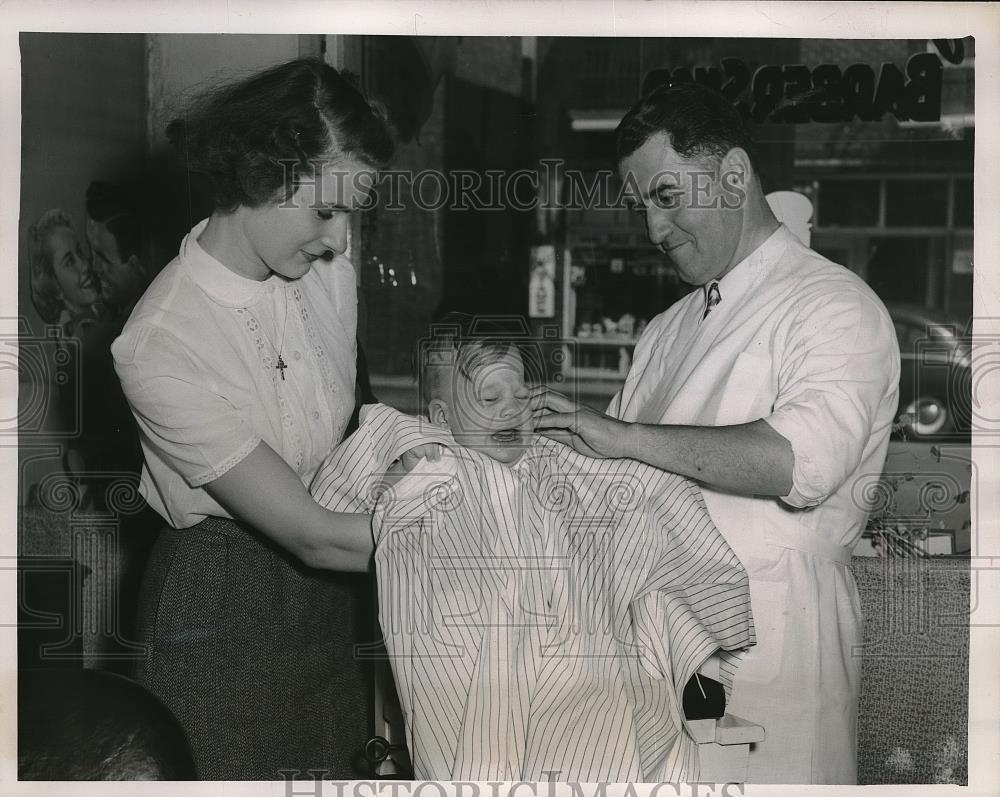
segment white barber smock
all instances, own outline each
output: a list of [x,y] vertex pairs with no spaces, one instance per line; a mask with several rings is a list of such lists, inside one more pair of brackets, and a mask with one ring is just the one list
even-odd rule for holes
[[794,453],[793,488],[784,498],[744,497],[703,487],[708,512],[748,570],[757,641],[736,674],[729,711],[764,726],[767,738],[751,750],[749,783],[856,783],[856,726],[860,673],[861,611],[856,587],[848,568],[851,550],[864,528],[884,462],[898,401],[899,352],[891,320],[881,301],[859,277],[806,247],[783,225],[765,243],[723,277],[719,284],[721,302],[704,318],[705,291],[696,290],[654,319],[637,344],[632,368],[607,412],[623,420],[657,424],[722,426],[764,419],[791,444]]

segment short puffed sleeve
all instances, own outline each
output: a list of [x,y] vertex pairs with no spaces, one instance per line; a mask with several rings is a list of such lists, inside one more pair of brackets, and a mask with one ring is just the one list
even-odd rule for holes
[[128,330],[112,346],[115,368],[145,443],[166,465],[179,474],[190,487],[195,488],[217,479],[247,456],[262,441],[250,422],[250,407],[254,398],[225,380],[221,374],[199,361],[197,354],[168,331],[154,326],[139,325]]

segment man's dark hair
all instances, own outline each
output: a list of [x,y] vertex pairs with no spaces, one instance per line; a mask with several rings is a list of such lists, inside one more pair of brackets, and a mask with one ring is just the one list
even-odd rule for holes
[[753,143],[748,128],[737,108],[718,91],[694,82],[662,85],[650,91],[629,110],[616,129],[616,158],[618,163],[636,151],[653,135],[662,132],[669,136],[671,146],[681,157],[700,160],[707,166],[716,167],[721,159],[735,146],[744,149],[756,167]]
[[86,194],[86,213],[89,219],[104,225],[115,239],[120,258],[125,261],[134,255],[141,258],[142,231],[136,203],[123,189],[111,183],[100,181],[93,181],[88,187]]

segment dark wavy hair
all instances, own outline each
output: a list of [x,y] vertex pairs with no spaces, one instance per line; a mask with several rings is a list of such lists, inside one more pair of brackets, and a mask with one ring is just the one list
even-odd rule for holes
[[[292,196],[302,175],[313,175],[315,163],[339,155],[348,156],[376,169],[386,165],[395,147],[383,112],[366,100],[353,82],[319,59],[300,59],[277,66],[211,92],[197,99],[186,115],[169,123],[166,134],[189,170],[207,178],[218,210],[231,211],[241,206],[256,207]],[[297,164],[295,180],[289,183],[287,165]]]
[[753,141],[748,128],[737,108],[718,91],[694,82],[662,85],[650,91],[629,110],[616,129],[616,158],[618,163],[641,147],[651,136],[661,132],[668,134],[672,148],[682,157],[701,161],[706,166],[717,167],[719,162],[731,148],[739,147],[745,150],[756,168],[756,162]]

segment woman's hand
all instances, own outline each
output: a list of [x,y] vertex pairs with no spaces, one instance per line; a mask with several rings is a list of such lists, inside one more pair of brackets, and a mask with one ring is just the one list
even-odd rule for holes
[[414,469],[421,459],[426,459],[430,461],[439,461],[444,447],[440,444],[434,443],[428,443],[413,448],[403,453],[398,461],[404,469],[405,473],[408,473]]
[[631,425],[584,406],[577,404],[562,394],[540,385],[532,389],[530,401],[536,431],[545,436],[564,443],[585,455],[597,458],[620,458],[628,456],[626,444],[628,431]]
[[407,451],[389,467],[383,480],[383,485],[388,487],[394,485],[415,468],[422,458],[431,461],[439,461],[444,447],[435,443],[427,443],[415,447]]

